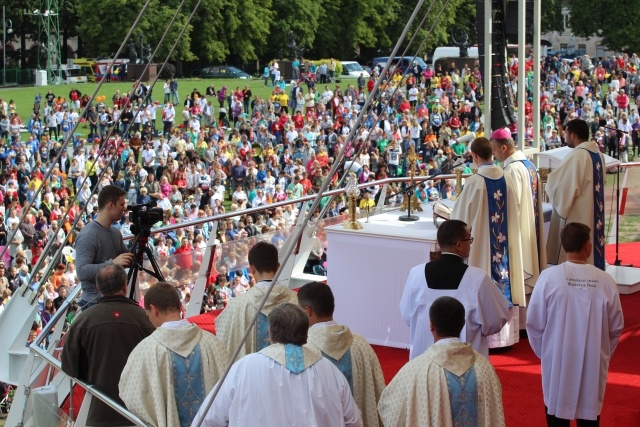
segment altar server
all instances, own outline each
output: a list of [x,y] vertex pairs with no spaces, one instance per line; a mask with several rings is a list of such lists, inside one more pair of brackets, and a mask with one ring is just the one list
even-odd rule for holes
[[221,377],[228,363],[229,358],[224,343],[214,335],[203,331],[195,325],[181,319],[182,305],[177,290],[169,284],[160,282],[151,287],[145,294],[144,303],[147,314],[151,322],[157,329],[137,346],[129,356],[119,383],[120,396],[129,410],[151,425],[159,427],[190,426],[195,416],[206,396]]
[[310,321],[310,327],[306,346],[322,355],[334,364],[346,377],[356,402],[360,410],[365,427],[375,427],[380,426],[377,408],[378,401],[385,386],[385,382],[380,364],[376,354],[372,348],[362,336],[352,333],[348,327],[336,323],[333,319],[333,314],[335,306],[334,298],[331,288],[326,284],[318,282],[313,282],[305,285],[298,291],[298,303],[308,314]]
[[589,141],[589,128],[586,122],[580,119],[574,119],[567,123],[565,132],[567,145],[573,149],[564,159],[558,168],[552,171],[549,175],[545,190],[553,207],[550,229],[548,234],[547,251],[548,263],[553,264],[560,264],[566,260],[566,254],[562,249],[559,238],[560,232],[566,223],[576,222],[588,225],[591,230],[591,239],[593,246],[593,250],[587,261],[604,271],[605,267],[604,250],[605,246],[604,227],[604,185],[605,161],[595,141]]
[[[285,426],[332,426],[359,427],[363,425],[358,408],[351,393],[347,379],[333,363],[319,354],[305,347],[309,326],[309,317],[300,307],[291,303],[285,303],[273,308],[268,318],[270,339],[273,344],[256,353],[245,356],[233,365],[227,378],[223,383],[209,410],[205,411],[207,403],[203,404],[195,419],[197,423],[204,416],[202,427],[239,426],[280,427]],[[207,398],[207,402],[213,398],[213,391]]]
[[463,305],[452,297],[440,297],[435,300],[429,310],[430,326],[435,342],[424,354],[406,364],[393,379],[383,393],[379,405],[379,412],[385,427],[459,426],[500,427],[505,425],[500,382],[494,369],[486,358],[473,350],[470,344],[461,342],[459,337],[465,323],[465,310]]
[[623,329],[623,315],[616,283],[611,276],[588,263],[592,250],[591,231],[586,224],[570,223],[563,228],[560,239],[568,260],[559,265],[548,268],[542,272],[532,294],[527,316],[527,330],[530,344],[534,352],[541,360],[544,402],[547,409],[547,426],[569,426],[570,420],[578,418],[578,426],[598,426],[602,407],[610,359],[617,345]]
[[[258,242],[249,250],[248,259],[250,271],[257,283],[253,288],[231,300],[228,305],[216,319],[216,333],[226,343],[228,352],[231,357],[239,345],[242,337],[247,327],[254,316],[271,283],[272,279],[279,268],[277,247],[267,242]],[[267,317],[273,308],[279,304],[285,302],[297,303],[297,295],[284,285],[275,285],[270,294],[265,305],[261,311],[250,335],[243,345],[238,357],[258,351],[269,345],[268,324]]]
[[510,177],[504,175],[503,170],[492,162],[492,148],[489,140],[483,137],[474,139],[471,146],[471,154],[473,162],[478,169],[477,173],[467,178],[462,192],[455,204],[450,217],[464,221],[470,226],[475,243],[471,248],[468,260],[469,265],[480,268],[488,274],[498,287],[511,305],[526,306],[520,235],[520,227],[517,197]]
[[466,315],[464,327],[459,337],[465,342],[470,343],[474,350],[487,357],[489,351],[487,337],[499,332],[507,322],[509,315],[509,304],[504,296],[486,273],[479,268],[467,265],[463,262],[469,255],[474,240],[466,224],[458,220],[448,220],[440,225],[437,232],[437,237],[442,253],[439,259],[413,267],[409,274],[400,303],[400,310],[404,321],[410,328],[410,359],[414,359],[422,354],[434,343],[432,334],[429,328],[429,309],[436,299],[443,296],[454,297],[464,305]]

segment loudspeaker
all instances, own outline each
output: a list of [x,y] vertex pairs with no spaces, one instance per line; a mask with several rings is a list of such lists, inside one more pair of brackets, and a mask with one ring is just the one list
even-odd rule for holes
[[[505,30],[506,38],[508,43],[517,44],[518,42],[518,0],[509,0],[506,5],[506,21]],[[526,13],[525,14],[525,23],[527,42],[531,42],[533,34],[533,0],[525,0]]]
[[484,61],[491,60],[491,99],[485,99],[485,108],[491,108],[491,130],[507,127],[516,122],[516,118],[509,94],[507,73],[506,40],[505,30],[506,26],[506,2],[502,0],[491,0],[491,12],[492,28],[491,40],[492,54],[490,58],[486,59],[484,41],[485,27],[484,0],[477,0],[476,5],[477,15],[477,35],[479,54],[480,70],[484,74]]

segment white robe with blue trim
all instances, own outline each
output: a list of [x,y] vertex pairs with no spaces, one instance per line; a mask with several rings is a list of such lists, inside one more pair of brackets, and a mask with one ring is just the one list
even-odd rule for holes
[[317,427],[344,426],[349,427],[363,427],[358,408],[353,398],[346,378],[331,362],[308,348],[298,347],[302,354],[292,361],[282,344],[274,344],[257,353],[247,355],[235,363],[207,413],[203,414],[207,403],[212,397],[211,393],[195,419],[204,415],[203,427],[273,427],[294,426]]

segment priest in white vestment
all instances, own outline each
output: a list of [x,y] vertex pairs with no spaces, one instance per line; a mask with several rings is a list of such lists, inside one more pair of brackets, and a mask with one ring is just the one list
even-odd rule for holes
[[327,284],[319,282],[312,282],[301,287],[298,293],[298,304],[305,310],[310,320],[310,327],[306,346],[320,354],[336,366],[346,377],[355,400],[360,410],[363,421],[365,427],[376,427],[381,426],[378,415],[377,407],[380,396],[385,387],[385,382],[381,366],[376,354],[365,338],[357,334],[352,333],[348,327],[336,323],[333,319],[335,304],[334,298],[331,288]]
[[[227,306],[216,319],[216,333],[226,344],[229,355],[233,355],[240,343],[246,329],[255,315],[261,302],[266,294],[271,284],[271,280],[279,268],[277,247],[267,242],[259,242],[250,249],[248,254],[249,268],[257,283],[253,288],[231,300]],[[283,285],[275,285],[259,315],[257,321],[253,326],[248,338],[243,344],[238,357],[258,351],[270,345],[268,333],[268,322],[267,317],[273,308],[282,303],[287,302],[297,303],[297,297],[295,293]]]
[[268,317],[270,338],[273,344],[256,353],[245,356],[233,365],[228,376],[220,386],[219,392],[214,399],[212,391],[196,416],[194,423],[204,419],[201,425],[207,427],[237,426],[242,427],[274,427],[293,426],[330,427],[334,426],[361,427],[363,423],[346,378],[332,362],[306,347],[309,319],[306,313],[294,303],[284,303],[273,309]]
[[545,190],[553,209],[547,245],[547,255],[549,264],[560,264],[566,260],[566,256],[559,239],[560,233],[565,224],[572,222],[578,222],[589,226],[591,230],[591,237],[594,247],[588,261],[603,271],[605,267],[604,204],[604,185],[605,163],[604,156],[600,153],[597,143],[589,140],[589,129],[586,121],[575,119],[569,122],[566,127],[566,137],[567,145],[573,149],[563,160],[559,167],[549,174]]
[[477,173],[466,179],[464,187],[451,213],[450,218],[460,220],[469,225],[474,240],[467,263],[483,270],[489,275],[512,305],[526,306],[520,232],[520,223],[518,215],[518,200],[511,177],[505,175],[502,169],[493,163],[492,148],[489,140],[481,137],[474,140],[471,145],[471,155],[474,163],[478,168]]
[[411,361],[400,370],[382,394],[378,408],[384,427],[429,427],[433,426],[444,427],[463,426],[500,427],[505,425],[500,382],[494,369],[486,358],[473,350],[470,344],[461,342],[459,337],[464,325],[465,314],[464,306],[453,297],[440,297],[433,302],[430,309],[430,326],[435,342],[425,353]]
[[129,410],[148,424],[158,427],[190,426],[203,401],[214,385],[221,377],[229,361],[225,345],[220,339],[185,320],[181,320],[181,304],[179,295],[174,287],[166,283],[159,282],[151,287],[145,294],[145,309],[153,325],[157,327],[156,331],[140,343],[130,355],[121,377],[119,385],[120,396]]
[[538,194],[538,188],[539,182],[537,168],[521,151],[517,150],[509,130],[501,129],[492,133],[491,140],[494,157],[503,163],[504,175],[510,177],[514,188],[514,193],[517,198],[523,268],[525,287],[525,294],[529,295],[538,278],[541,268],[540,268],[538,228],[538,209],[539,205]]
[[527,332],[532,349],[541,360],[544,401],[547,411],[547,421],[549,425],[568,425],[571,419],[597,421],[601,413],[610,359],[617,345],[623,329],[623,315],[617,285],[610,275],[588,263],[593,247],[590,236],[592,232],[586,224],[570,223],[563,228],[560,238],[568,260],[558,266],[550,267],[542,272],[532,294],[527,317]]
[[404,321],[410,329],[410,361],[424,353],[433,343],[433,336],[429,328],[429,309],[434,300],[442,296],[454,297],[465,306],[465,325],[460,336],[463,341],[471,344],[474,350],[487,357],[489,352],[487,337],[500,332],[509,317],[509,303],[488,275],[481,269],[465,264],[464,260],[469,256],[473,241],[470,231],[464,222],[457,220],[448,220],[440,225],[437,232],[437,240],[442,252],[439,259],[413,267],[408,276],[400,304],[400,311]]

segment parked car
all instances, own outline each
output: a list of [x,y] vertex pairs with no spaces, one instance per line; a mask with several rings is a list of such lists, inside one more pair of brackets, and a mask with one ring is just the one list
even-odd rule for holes
[[217,78],[221,78],[232,79],[236,78],[241,79],[251,79],[252,76],[236,67],[232,66],[220,65],[216,65],[212,66],[203,67],[200,71],[200,78],[206,79]]
[[364,78],[368,78],[370,76],[368,72],[357,62],[353,61],[341,61],[342,67],[342,73],[341,78],[358,78],[362,74]]

